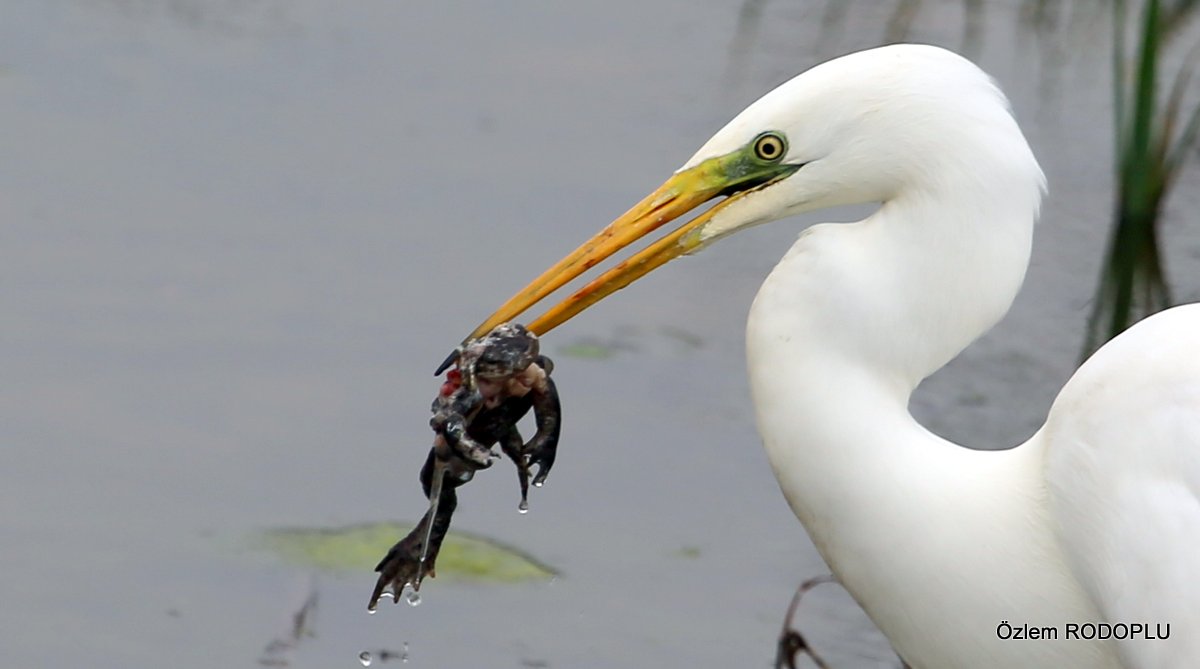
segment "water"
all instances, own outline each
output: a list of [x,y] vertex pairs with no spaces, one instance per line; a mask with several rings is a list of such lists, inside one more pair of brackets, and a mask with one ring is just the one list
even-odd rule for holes
[[376,654],[366,650],[362,651],[357,656],[363,667],[370,666],[377,658],[380,663],[385,663],[397,659],[402,663],[409,663],[409,646],[408,642],[404,642],[401,651],[397,653],[385,649],[381,650]]
[[[733,114],[758,95],[809,64],[893,36],[966,49],[1003,84],[1052,184],[1025,289],[1005,322],[921,390],[913,411],[944,435],[978,445],[1009,445],[1031,433],[1074,364],[1105,238],[1111,175],[1107,26],[1081,3],[1035,3],[1065,9],[1057,19],[1033,20],[1018,1],[918,3],[912,19],[892,20],[898,0],[760,3],[705,0],[466,3],[161,0],[11,0],[0,22],[0,220],[0,415],[0,508],[0,545],[5,546],[0,645],[9,666],[42,666],[48,647],[64,667],[248,666],[291,619],[287,596],[308,576],[244,549],[244,537],[260,528],[418,518],[427,506],[416,477],[429,446],[428,405],[438,385],[430,373],[454,342],[518,287],[657,185]],[[753,427],[742,361],[743,319],[756,287],[804,224],[781,223],[744,233],[653,275],[545,338],[565,404],[559,461],[532,517],[510,513],[515,476],[500,462],[463,489],[454,525],[519,546],[564,572],[555,586],[481,587],[430,580],[437,602],[361,616],[375,574],[321,576],[321,615],[288,657],[292,667],[342,666],[362,648],[380,649],[399,634],[420,641],[424,666],[689,667],[766,665],[794,586],[825,571],[778,493]],[[886,651],[848,599],[829,586],[806,596],[799,624],[834,666],[889,666]],[[1180,299],[1200,298],[1198,225],[1183,215],[1200,205],[1194,165],[1181,179],[1164,232],[1168,266]],[[604,361],[561,355],[568,343],[620,343]],[[705,588],[715,573],[724,579],[719,602]],[[968,22],[963,6],[985,8]]]

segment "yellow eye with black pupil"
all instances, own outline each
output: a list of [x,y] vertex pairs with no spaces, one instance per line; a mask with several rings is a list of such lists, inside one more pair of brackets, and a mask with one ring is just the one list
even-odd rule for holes
[[779,160],[783,157],[785,150],[785,142],[781,136],[771,133],[766,133],[756,139],[753,147],[756,157],[761,160],[771,162]]

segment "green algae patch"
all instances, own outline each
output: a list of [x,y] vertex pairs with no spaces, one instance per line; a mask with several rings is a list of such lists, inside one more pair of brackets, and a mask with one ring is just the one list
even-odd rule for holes
[[618,347],[598,342],[590,341],[581,341],[557,347],[556,353],[569,358],[588,360],[606,360],[614,356]]
[[[266,530],[258,538],[257,545],[274,553],[290,564],[332,572],[354,572],[371,571],[393,545],[412,530],[412,525],[384,522],[335,528],[281,528]],[[451,531],[444,541],[436,564],[438,580],[461,581],[480,583],[516,583],[548,580],[558,574],[554,569],[518,549],[478,535]]]

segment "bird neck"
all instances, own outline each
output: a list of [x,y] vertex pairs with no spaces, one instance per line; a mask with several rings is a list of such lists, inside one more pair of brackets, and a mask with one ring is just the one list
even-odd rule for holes
[[[763,284],[751,310],[747,332],[748,364],[763,440],[808,462],[801,470],[840,486],[859,476],[853,470],[835,471],[839,467],[855,467],[859,458],[882,463],[934,457],[923,444],[941,441],[914,422],[907,410],[910,396],[920,381],[943,366],[999,320],[1010,306],[1024,277],[1041,188],[1026,177],[1024,190],[1002,180],[974,179],[969,171],[950,172],[961,177],[937,179],[932,187],[910,188],[883,204],[874,215],[858,223],[817,225],[804,232]],[[895,446],[897,434],[910,434],[914,453]]]
[[943,184],[937,189],[913,189],[883,204],[873,216],[856,224],[817,227],[801,238],[778,269],[782,280],[804,286],[797,291],[783,286],[783,298],[808,325],[797,332],[808,346],[815,346],[855,362],[900,386],[907,405],[908,395],[925,378],[940,369],[1000,320],[1018,293],[1028,265],[1037,204],[994,189],[971,193],[969,184]]
[[[879,611],[893,601],[912,607],[917,600],[945,604],[950,592],[929,596],[928,583],[944,576],[995,575],[997,601],[1004,600],[1005,573],[1035,580],[1037,570],[1005,568],[1003,560],[1020,560],[995,546],[997,536],[1029,534],[1013,528],[1048,527],[1041,519],[1037,446],[998,453],[967,450],[929,433],[911,417],[907,407],[914,387],[998,321],[1016,297],[1028,260],[1037,196],[1032,190],[1024,202],[1001,189],[971,189],[974,183],[945,183],[946,190],[913,190],[884,204],[872,217],[858,223],[818,225],[806,231],[765,281],[752,307],[747,330],[748,365],[761,437],[783,492],[829,565],[876,621],[921,619]],[[979,547],[944,551],[940,537],[954,535]],[[884,630],[915,638],[918,630]],[[1052,544],[1048,529],[1033,540]]]

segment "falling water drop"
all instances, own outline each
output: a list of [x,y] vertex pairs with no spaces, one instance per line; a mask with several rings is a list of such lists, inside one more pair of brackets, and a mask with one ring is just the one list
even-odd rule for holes
[[407,596],[406,600],[409,605],[415,607],[421,604],[421,598],[418,592],[412,590]]
[[358,658],[362,666],[366,667],[371,665],[373,660],[372,652],[365,650],[359,653]]

